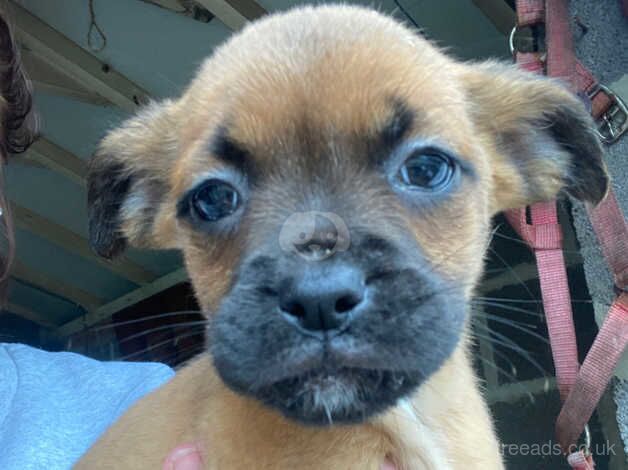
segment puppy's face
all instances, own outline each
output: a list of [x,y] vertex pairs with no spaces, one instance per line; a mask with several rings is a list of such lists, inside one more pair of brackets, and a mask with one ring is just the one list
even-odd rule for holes
[[92,163],[89,195],[92,243],[102,255],[113,256],[129,241],[137,245],[181,248],[200,302],[210,317],[209,344],[216,368],[226,384],[241,393],[252,396],[294,418],[309,423],[362,421],[412,392],[443,365],[464,334],[469,296],[480,274],[493,213],[555,196],[563,188],[580,198],[596,201],[603,197],[607,183],[600,150],[584,107],[555,83],[495,64],[467,65],[456,63],[392,20],[371,11],[347,7],[321,7],[272,16],[249,27],[224,45],[208,60],[181,99],[152,106],[107,136]]

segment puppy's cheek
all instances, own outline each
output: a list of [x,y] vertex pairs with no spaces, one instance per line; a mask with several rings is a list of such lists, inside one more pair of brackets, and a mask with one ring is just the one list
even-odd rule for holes
[[185,251],[185,263],[189,276],[192,281],[196,296],[204,312],[213,313],[217,311],[221,301],[227,293],[232,282],[233,277],[233,273],[229,266],[232,266],[232,261],[225,261],[216,259],[211,256],[211,248],[193,247]]
[[300,349],[299,337],[294,330],[276,311],[276,306],[271,302],[266,302],[249,294],[236,290],[226,298],[210,324],[209,335],[210,351],[215,365],[224,382],[238,392],[251,393],[256,385],[270,380],[267,376],[273,373],[284,360],[288,359],[288,355],[297,356]]
[[466,320],[467,312],[465,297],[460,291],[440,294],[422,303],[410,296],[405,299],[395,298],[391,301],[384,298],[378,299],[371,312],[352,324],[349,331],[356,344],[369,344],[384,369],[395,363],[395,367],[404,370],[416,370],[424,381],[441,367],[460,341]]

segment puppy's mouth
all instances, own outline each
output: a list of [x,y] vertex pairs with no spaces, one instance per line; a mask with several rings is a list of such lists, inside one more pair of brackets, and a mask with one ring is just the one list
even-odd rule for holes
[[277,355],[274,359],[259,368],[254,381],[244,383],[233,374],[226,373],[221,360],[215,362],[226,383],[239,392],[251,396],[288,417],[305,424],[316,425],[347,424],[362,422],[396,404],[398,400],[409,395],[426,379],[420,368],[407,368],[407,364],[401,364],[397,361],[383,359],[379,349],[347,334],[323,341],[312,338],[302,338],[298,347],[285,350]]
[[255,396],[269,406],[277,409],[287,416],[307,424],[319,425],[346,424],[361,422],[389,407],[400,398],[407,395],[421,383],[421,376],[416,372],[370,369],[355,367],[341,367],[333,369],[328,367],[318,367],[299,375],[283,379],[258,389]]

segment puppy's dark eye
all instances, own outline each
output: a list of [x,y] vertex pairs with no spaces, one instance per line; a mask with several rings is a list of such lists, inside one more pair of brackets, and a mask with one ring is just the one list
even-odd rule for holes
[[201,219],[207,221],[216,221],[232,214],[236,211],[240,204],[240,195],[234,187],[224,181],[217,179],[211,179],[202,184],[192,195],[192,207],[197,216]]
[[455,172],[455,165],[451,158],[436,151],[428,149],[421,149],[415,151],[408,157],[400,168],[398,178],[404,185],[415,188],[431,191],[437,191],[446,188],[452,180]]

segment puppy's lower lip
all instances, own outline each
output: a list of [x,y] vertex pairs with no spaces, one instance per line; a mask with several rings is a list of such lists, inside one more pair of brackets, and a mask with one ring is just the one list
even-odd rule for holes
[[[364,374],[380,380],[384,373],[385,374],[395,375],[393,372],[375,369],[368,369],[336,366],[330,365],[323,365],[323,367],[311,369],[302,373],[284,379],[277,382],[292,382],[296,383],[300,381],[304,381],[308,380],[313,381],[322,381],[340,378],[358,374]],[[403,380],[400,376],[393,379],[395,383],[403,384]]]
[[345,341],[335,338],[327,341],[324,349],[317,350],[295,362],[282,362],[277,368],[277,372],[268,374],[263,382],[263,386],[269,386],[281,382],[297,380],[310,375],[322,373],[332,376],[341,376],[348,373],[356,373],[356,372],[377,374],[388,373],[394,374],[401,371],[396,369],[394,364],[386,364],[379,360],[377,351],[367,345],[358,345],[356,341],[352,341],[352,347],[348,348]]

